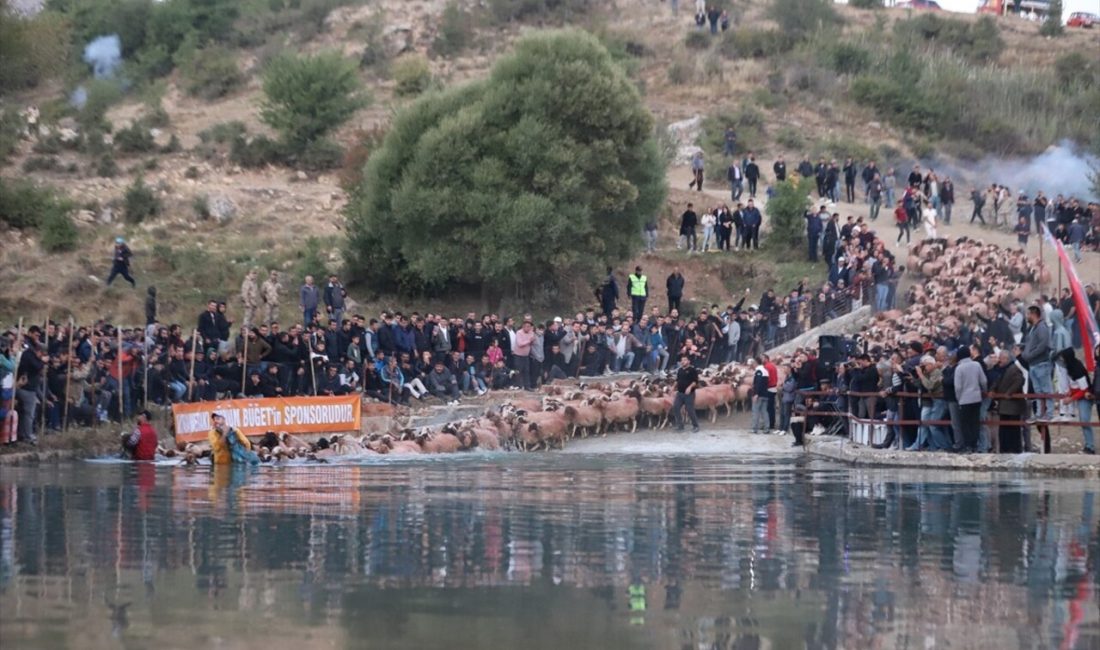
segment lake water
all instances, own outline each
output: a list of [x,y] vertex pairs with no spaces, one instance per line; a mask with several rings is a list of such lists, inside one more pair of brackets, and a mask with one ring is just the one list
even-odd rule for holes
[[348,648],[542,650],[616,649],[985,648],[1100,649],[1100,529],[1096,481],[981,474],[857,469],[815,461],[767,458],[477,454],[349,466],[293,466],[240,472],[92,463],[0,470],[0,641],[4,648]]

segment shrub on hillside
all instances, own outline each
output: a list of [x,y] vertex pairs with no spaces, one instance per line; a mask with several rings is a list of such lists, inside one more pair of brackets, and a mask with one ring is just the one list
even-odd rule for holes
[[365,101],[354,64],[346,60],[337,52],[307,56],[281,56],[268,65],[263,82],[264,98],[261,110],[261,120],[281,133],[284,143],[293,152],[302,151],[307,144],[343,124]]
[[463,51],[473,42],[474,32],[474,22],[472,16],[460,6],[455,0],[451,0],[445,7],[440,17],[438,33],[432,44],[432,50],[434,54],[445,57],[453,56]]
[[562,20],[588,13],[594,5],[588,0],[488,0],[488,6],[491,14],[498,22],[507,22],[534,19],[556,18]]
[[147,186],[141,176],[137,176],[134,181],[127,189],[124,196],[124,215],[127,222],[132,223],[140,223],[149,218],[158,216],[162,210],[162,203],[153,190]]
[[1040,27],[1040,34],[1049,37],[1058,37],[1064,35],[1065,31],[1062,21],[1063,5],[1062,0],[1051,0],[1049,6],[1046,18]]
[[135,121],[129,127],[120,130],[114,134],[114,145],[119,152],[125,154],[132,154],[149,153],[156,149],[155,141],[148,128],[140,121]]
[[370,156],[381,144],[386,132],[377,127],[370,130],[357,130],[352,137],[352,144],[345,150],[339,175],[339,183],[346,192],[351,193],[356,189],[362,178],[365,166]]
[[65,206],[50,190],[38,188],[28,182],[6,180],[0,177],[0,221],[9,227],[22,229],[39,227],[49,213],[61,209]]
[[22,137],[23,120],[19,116],[17,111],[12,106],[0,111],[0,164],[6,163],[9,157],[15,150]]
[[833,70],[839,74],[857,74],[863,72],[869,65],[871,61],[871,52],[857,45],[844,42],[837,42],[829,51],[830,62]]
[[899,36],[914,42],[925,42],[946,48],[963,58],[976,63],[985,63],[995,60],[1003,50],[1005,45],[995,21],[990,16],[984,16],[973,23],[957,19],[942,18],[933,13],[923,12],[913,18],[895,22],[893,31]]
[[103,178],[112,178],[118,175],[120,171],[115,158],[109,152],[99,158],[95,168],[96,175]]
[[67,207],[48,211],[43,218],[39,228],[40,236],[40,244],[45,251],[53,253],[74,250],[78,244],[79,234]]
[[217,99],[227,95],[240,86],[243,81],[243,77],[237,64],[235,55],[225,47],[213,45],[194,52],[182,67],[185,89],[190,95],[209,100]]
[[884,0],[849,0],[848,4],[853,7],[863,9],[876,9],[884,7]]
[[413,54],[402,56],[392,65],[392,75],[396,84],[395,93],[400,96],[410,96],[417,95],[427,90],[432,81],[431,71],[427,59],[420,55]]
[[721,39],[719,43],[719,51],[728,58],[766,58],[778,55],[789,51],[795,46],[797,39],[791,34],[772,29],[762,29],[742,28],[727,32]]
[[1091,58],[1078,51],[1073,51],[1059,56],[1054,63],[1055,75],[1060,85],[1066,88],[1080,88],[1085,90],[1100,86],[1100,57],[1095,56]]
[[31,173],[39,171],[57,171],[63,168],[56,156],[31,156],[25,159],[21,167],[23,172],[27,173]]
[[[277,165],[285,162],[287,155],[285,146],[265,136],[261,135],[250,139],[243,136],[237,137],[232,141],[229,156],[231,162],[246,168],[258,168],[270,165]],[[303,145],[303,150],[307,145]]]
[[814,189],[814,180],[809,178],[798,179],[791,177],[785,181],[776,183],[772,186],[774,193],[767,202],[766,209],[771,230],[768,240],[769,244],[774,243],[780,248],[798,246],[803,240],[805,210],[810,208],[809,196]]
[[778,23],[781,31],[798,37],[803,38],[823,28],[842,24],[843,20],[833,7],[831,0],[774,0],[769,11],[770,17]]
[[42,82],[61,75],[71,55],[70,45],[71,39],[69,23],[65,18],[51,12],[43,12],[31,17],[22,16],[10,10],[7,2],[0,4],[0,62],[0,95],[35,87]]
[[691,30],[685,35],[684,44],[688,49],[701,50],[709,49],[713,41],[713,37],[708,32],[701,30]]
[[344,157],[344,149],[330,139],[322,139],[313,142],[297,155],[295,162],[298,168],[310,171],[326,171],[340,167]]
[[243,137],[247,132],[247,127],[242,121],[234,121],[218,123],[198,133],[198,137],[202,143],[230,144],[239,137]]

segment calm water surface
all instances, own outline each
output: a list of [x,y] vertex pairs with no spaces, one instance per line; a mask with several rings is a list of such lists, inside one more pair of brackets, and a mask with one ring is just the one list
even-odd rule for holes
[[534,455],[512,454],[339,466],[296,466],[239,472],[88,463],[0,471],[0,641],[4,648],[217,648],[578,649],[995,648],[1100,649],[1100,529],[1096,481],[861,469],[785,459]]

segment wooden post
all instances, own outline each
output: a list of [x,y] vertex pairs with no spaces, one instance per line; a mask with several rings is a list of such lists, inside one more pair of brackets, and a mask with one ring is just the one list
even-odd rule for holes
[[309,362],[312,384],[313,395],[317,395],[317,389],[315,367],[313,361],[312,334],[306,336],[307,344],[309,352]]
[[142,358],[144,370],[143,375],[143,397],[142,406],[143,410],[148,408],[148,381],[149,359],[148,340],[146,331],[143,327],[142,334],[143,356]]
[[[12,397],[8,405],[10,410],[15,411],[16,392],[18,389],[19,369],[23,348],[23,317],[19,317],[15,347],[15,356],[14,358],[15,370],[13,378],[13,390]],[[5,443],[16,442],[18,435],[18,427],[15,431],[11,431],[11,438],[3,437],[0,441]],[[0,431],[5,431],[2,427],[2,423],[0,423]]]
[[[98,424],[98,404],[96,398],[96,384],[99,378],[98,357],[98,342],[92,349],[90,360],[92,367],[89,371],[90,375],[94,371],[94,378],[91,384],[91,404],[93,409],[92,428],[94,432]],[[93,326],[93,333],[95,331]]]
[[242,327],[243,346],[242,367],[242,374],[241,395],[244,396],[247,384],[248,370],[247,366],[248,364],[247,356],[248,352],[249,336],[249,327]]
[[73,340],[75,328],[74,320],[70,315],[68,347],[68,359],[66,367],[65,401],[63,409],[63,415],[62,430],[66,432],[67,428],[70,396],[71,379],[73,360]]
[[123,367],[122,356],[123,352],[122,345],[122,328],[116,327],[117,337],[117,349],[116,353],[118,372],[118,399],[120,423],[124,422],[124,412]]
[[191,401],[193,393],[194,370],[195,364],[195,357],[197,349],[197,340],[198,334],[197,330],[193,330],[192,339],[192,356],[189,373],[188,392],[188,401]]
[[[44,435],[46,431],[49,389],[48,379],[49,369],[48,361],[41,380],[42,386],[42,404],[41,433]],[[48,353],[49,340],[48,336],[49,316],[49,311],[47,311],[47,316],[44,322],[43,332],[42,336]]]

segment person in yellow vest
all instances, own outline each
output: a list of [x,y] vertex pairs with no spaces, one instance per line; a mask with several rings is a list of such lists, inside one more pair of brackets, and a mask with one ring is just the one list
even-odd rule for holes
[[221,414],[213,413],[211,417],[213,427],[209,433],[208,438],[211,448],[212,464],[221,465],[237,462],[251,462],[252,453],[251,444],[247,437],[239,431],[227,425],[225,418]]
[[639,320],[644,312],[646,301],[648,294],[648,284],[647,277],[643,274],[641,266],[636,266],[634,273],[628,276],[628,281],[629,293],[631,300],[632,311],[635,321]]

